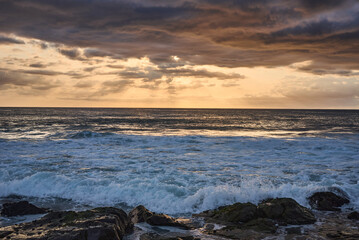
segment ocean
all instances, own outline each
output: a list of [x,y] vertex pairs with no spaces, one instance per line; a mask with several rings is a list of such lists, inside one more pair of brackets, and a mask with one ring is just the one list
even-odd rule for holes
[[84,108],[0,108],[0,203],[12,199],[26,199],[40,206],[61,210],[86,209],[98,206],[113,206],[122,208],[127,211],[136,206],[142,204],[152,211],[161,212],[175,216],[184,216],[236,202],[257,202],[270,197],[292,197],[302,205],[308,206],[306,198],[316,191],[328,190],[346,195],[350,198],[352,207],[359,208],[359,111],[323,110],[175,109],[116,109]]

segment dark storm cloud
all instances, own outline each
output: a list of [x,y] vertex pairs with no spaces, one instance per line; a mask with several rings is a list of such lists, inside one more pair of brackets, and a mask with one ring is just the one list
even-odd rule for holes
[[343,5],[347,3],[349,1],[343,0],[299,0],[299,5],[304,8],[308,11],[312,11],[325,10],[331,9],[342,6]]
[[[307,60],[317,61],[333,69],[340,65],[340,70],[350,71],[359,69],[358,39],[359,21],[359,3],[354,0],[298,0],[294,1],[284,0],[211,0],[187,1],[119,0],[113,1],[87,0],[17,0],[0,0],[0,32],[31,38],[66,46],[57,48],[60,53],[72,59],[81,60],[94,57],[108,57],[119,59],[148,56],[150,60],[159,65],[169,63],[170,57],[176,55],[189,64],[209,64],[228,67],[281,66]],[[86,50],[80,52],[80,47]]]

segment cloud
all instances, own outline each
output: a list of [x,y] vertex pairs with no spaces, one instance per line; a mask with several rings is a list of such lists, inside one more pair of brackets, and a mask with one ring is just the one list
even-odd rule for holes
[[303,8],[307,11],[318,11],[329,10],[337,8],[349,2],[350,1],[342,0],[299,0],[299,6]]
[[65,56],[71,59],[77,59],[81,56],[81,52],[77,49],[66,49],[60,48],[58,49],[59,53],[60,53]]
[[167,80],[167,82],[172,81],[173,78],[178,77],[184,77],[205,78],[215,78],[220,80],[224,80],[235,79],[237,80],[245,78],[244,75],[238,74],[232,74],[234,73],[228,74],[226,73],[209,71],[205,69],[182,68],[178,68],[166,67],[162,66],[161,68],[148,67],[143,69],[136,67],[131,67],[124,70],[118,72],[118,75],[125,79],[141,79],[145,82],[152,82],[163,78]]
[[36,75],[53,76],[64,74],[62,73],[57,71],[45,70],[26,70],[20,69],[22,70],[18,70],[18,72],[28,74]]
[[17,72],[6,71],[0,70],[0,90],[4,90],[13,89],[15,88],[24,90],[28,89],[42,91],[46,91],[60,86],[60,83],[56,81],[45,80],[45,79],[37,77],[33,77]]
[[74,87],[79,88],[90,88],[94,86],[95,85],[91,82],[87,81],[83,81],[76,83],[74,86]]
[[32,63],[34,64],[30,64],[29,67],[36,68],[44,68],[48,67],[44,64],[40,63]]
[[[353,53],[358,47],[358,25],[359,2],[352,0],[343,1],[325,0],[310,1],[306,0],[291,1],[285,0],[275,0],[235,1],[231,0],[169,1],[128,0],[118,1],[85,1],[79,0],[67,1],[22,0],[18,1],[2,0],[0,4],[0,32],[32,38],[67,46],[68,48],[59,47],[59,52],[72,59],[85,61],[89,57],[109,57],[117,59],[138,58],[146,56],[157,64],[165,64],[169,62],[170,57],[175,55],[192,64],[203,64],[229,67],[280,66],[288,65],[295,62],[307,60],[320,61],[335,69],[336,65],[329,56],[336,56],[335,62],[340,63],[342,69],[350,70],[359,69],[358,64],[352,64],[354,60],[358,61],[358,53]],[[85,49],[83,55],[78,48]]]
[[125,91],[129,86],[133,85],[133,81],[129,80],[114,80],[112,81],[106,81],[102,83],[102,88],[99,90],[91,94],[90,93],[90,98],[96,97],[100,97],[111,94],[119,93]]
[[0,45],[3,44],[25,44],[25,42],[21,40],[19,40],[15,38],[10,37],[2,35],[0,35]]
[[5,71],[11,74],[22,74],[30,76],[35,75],[43,76],[44,77],[52,77],[56,76],[63,75],[69,76],[73,78],[83,78],[89,76],[85,74],[77,71],[70,71],[66,72],[49,70],[37,69],[14,69],[0,68],[0,71]]

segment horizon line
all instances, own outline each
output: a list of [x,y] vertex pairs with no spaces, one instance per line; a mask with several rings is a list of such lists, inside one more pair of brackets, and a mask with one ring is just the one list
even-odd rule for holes
[[51,106],[53,107],[48,106],[44,107],[45,106],[0,106],[0,108],[43,108],[43,109],[47,108],[78,109],[185,109],[192,110],[190,109],[197,110],[330,110],[338,110],[359,111],[359,108],[355,109],[345,108],[232,108],[228,107],[218,108],[213,108],[197,107],[199,108],[193,107],[67,107]]

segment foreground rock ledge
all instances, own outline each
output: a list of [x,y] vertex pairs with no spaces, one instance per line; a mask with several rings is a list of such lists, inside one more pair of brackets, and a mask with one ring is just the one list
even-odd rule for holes
[[53,212],[46,215],[40,219],[32,222],[6,227],[0,228],[0,239],[8,239],[17,240],[21,239],[58,240],[89,240],[87,239],[96,240],[121,240],[125,234],[130,233],[133,229],[133,225],[125,212],[119,209],[110,207],[106,207],[102,208],[96,208],[91,210],[79,212],[70,211],[62,212]]

